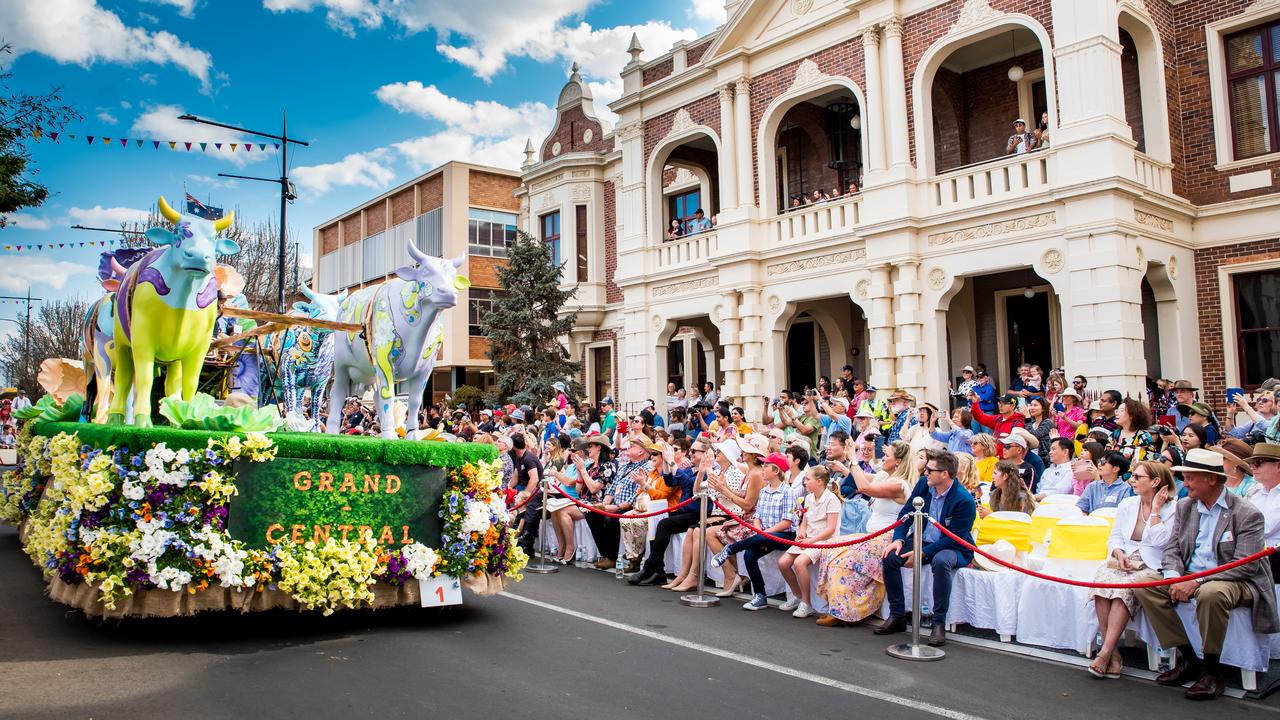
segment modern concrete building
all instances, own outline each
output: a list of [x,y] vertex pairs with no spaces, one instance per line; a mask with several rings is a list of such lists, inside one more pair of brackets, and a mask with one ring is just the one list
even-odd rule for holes
[[444,393],[465,384],[489,391],[495,383],[487,355],[488,343],[479,330],[479,319],[501,296],[496,268],[506,263],[506,244],[515,237],[518,202],[513,195],[520,183],[518,172],[462,162],[450,162],[320,224],[313,233],[316,273],[315,286],[320,292],[333,293],[345,289],[354,290],[392,278],[397,267],[411,264],[406,247],[409,241],[428,254],[444,257],[469,256],[463,271],[473,283],[468,290],[460,291],[458,306],[445,314],[445,340],[428,389],[435,401],[442,400]]
[[[569,340],[593,399],[610,391],[626,402],[661,396],[669,379],[689,385],[709,378],[752,406],[781,387],[811,385],[848,363],[880,387],[900,387],[938,404],[960,366],[983,361],[1003,385],[1021,361],[1087,375],[1091,386],[1139,393],[1147,377],[1190,378],[1220,408],[1225,387],[1256,385],[1280,366],[1280,203],[1275,172],[1280,163],[1280,1],[1263,0],[730,0],[720,29],[652,57],[633,40],[615,129],[600,121],[576,69],[558,98],[556,129],[528,154],[518,193],[522,228],[554,245],[577,294],[578,325]],[[1043,118],[1048,141],[1029,153],[1008,152],[1018,117],[1033,131]],[[685,224],[698,206],[717,220],[714,230],[668,238],[672,218]],[[833,190],[837,198],[798,206],[798,199]]]

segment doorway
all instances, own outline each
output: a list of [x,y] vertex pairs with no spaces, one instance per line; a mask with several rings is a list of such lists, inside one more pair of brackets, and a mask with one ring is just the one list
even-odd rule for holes
[[787,334],[787,387],[794,390],[817,387],[817,348],[816,323],[811,319],[797,321],[792,324]]
[[1023,363],[1040,366],[1045,377],[1061,362],[1061,339],[1060,316],[1057,299],[1048,284],[1024,289],[997,291],[996,296],[997,335],[1000,378],[1011,378],[1018,367]]

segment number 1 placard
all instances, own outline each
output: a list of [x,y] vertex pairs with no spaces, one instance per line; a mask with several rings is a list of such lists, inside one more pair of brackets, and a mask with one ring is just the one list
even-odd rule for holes
[[457,578],[446,576],[439,576],[420,581],[421,607],[435,607],[462,604],[463,600],[460,583]]

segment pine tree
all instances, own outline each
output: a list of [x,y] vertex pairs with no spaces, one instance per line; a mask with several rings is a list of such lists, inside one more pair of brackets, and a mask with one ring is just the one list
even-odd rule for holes
[[546,244],[521,232],[508,249],[509,264],[498,269],[498,280],[505,295],[481,321],[483,330],[490,342],[488,356],[492,362],[497,380],[497,398],[540,407],[557,394],[552,384],[558,381],[566,382],[569,397],[580,397],[583,389],[576,379],[581,364],[571,360],[559,337],[569,334],[576,320],[576,314],[561,315],[561,309],[575,292],[560,290],[562,267],[552,265],[549,248]]

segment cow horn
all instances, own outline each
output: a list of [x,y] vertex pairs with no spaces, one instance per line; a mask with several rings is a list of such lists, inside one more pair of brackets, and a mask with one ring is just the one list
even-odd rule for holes
[[299,288],[302,293],[306,296],[308,300],[313,301],[315,300],[315,294],[309,287],[305,285],[301,285]]
[[229,212],[221,218],[214,221],[215,232],[220,232],[225,230],[232,225],[234,218],[234,212]]
[[160,196],[158,203],[160,212],[164,218],[175,224],[179,222],[181,218],[181,215],[169,205],[163,196]]
[[456,268],[461,268],[465,262],[466,258],[466,254],[462,254],[454,258],[450,259],[451,264]]
[[113,276],[122,278],[127,273],[127,269],[123,266],[112,256],[110,259],[110,264]]
[[409,255],[411,258],[420,264],[425,264],[429,256],[422,252],[416,245],[412,239],[407,241],[407,247]]

